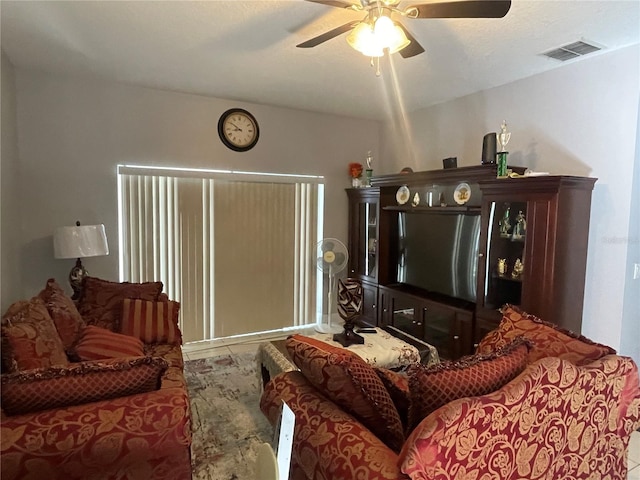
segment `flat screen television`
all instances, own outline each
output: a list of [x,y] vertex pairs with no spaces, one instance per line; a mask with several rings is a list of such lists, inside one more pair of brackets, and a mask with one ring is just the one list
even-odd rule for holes
[[480,231],[480,214],[470,213],[419,212],[400,212],[398,218],[398,251],[397,282],[427,291],[472,302],[476,302],[476,288],[478,255]]

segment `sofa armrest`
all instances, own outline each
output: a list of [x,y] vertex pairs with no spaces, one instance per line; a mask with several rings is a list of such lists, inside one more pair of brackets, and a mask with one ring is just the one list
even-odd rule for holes
[[189,400],[186,391],[181,388],[167,388],[151,392],[80,405],[2,418],[1,424],[1,475],[3,479],[26,478],[87,478],[104,475],[109,472],[127,471],[127,467],[167,456],[176,455],[176,451],[188,449],[191,442]]
[[351,480],[355,478],[366,478],[370,480],[394,480],[407,478],[400,472],[397,463],[398,457],[393,451],[355,419],[323,396],[297,370],[278,375],[268,382],[263,393],[260,406],[263,412],[274,426],[279,420],[282,402],[286,402],[295,414],[296,419],[292,457],[293,478],[301,478],[335,480]]
[[608,355],[581,368],[559,358],[547,357],[530,364],[524,372],[497,391],[487,395],[456,400],[431,413],[410,434],[400,455],[401,469],[413,478],[434,478],[443,472],[483,472],[487,478],[588,478],[626,479],[627,470],[627,451],[631,434],[638,426],[640,414],[640,391],[638,387],[638,368],[631,359],[614,355]]

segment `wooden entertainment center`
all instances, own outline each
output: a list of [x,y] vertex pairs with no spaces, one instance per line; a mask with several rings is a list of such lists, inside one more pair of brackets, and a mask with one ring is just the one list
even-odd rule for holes
[[[517,305],[526,311],[578,333],[581,329],[591,197],[596,178],[565,176],[534,176],[496,179],[496,165],[485,165],[372,177],[372,188],[347,188],[349,203],[349,276],[362,280],[364,292],[363,321],[368,324],[394,328],[435,346],[442,358],[454,359],[472,353],[479,339],[496,327],[500,319],[499,308],[506,303]],[[404,269],[402,219],[410,215],[433,216],[476,217],[472,248],[462,248],[466,252],[473,252],[473,258],[462,275],[475,285],[473,299],[468,295],[448,295],[399,281],[399,269]],[[524,173],[525,168],[509,167],[517,174]],[[431,268],[426,265],[410,265],[415,270]]]

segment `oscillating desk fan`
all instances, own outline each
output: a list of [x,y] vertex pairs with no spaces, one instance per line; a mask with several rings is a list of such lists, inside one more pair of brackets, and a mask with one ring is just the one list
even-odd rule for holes
[[317,243],[317,266],[319,270],[328,275],[327,320],[326,324],[322,322],[322,315],[319,319],[315,327],[316,331],[323,333],[338,333],[342,332],[341,326],[333,326],[331,320],[335,287],[335,275],[346,268],[349,256],[346,246],[339,240],[334,238],[326,238]]

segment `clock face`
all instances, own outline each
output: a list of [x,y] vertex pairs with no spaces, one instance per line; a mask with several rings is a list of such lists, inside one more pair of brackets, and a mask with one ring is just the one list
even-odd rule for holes
[[255,117],[245,110],[235,108],[227,111],[221,116],[218,125],[218,133],[223,143],[229,148],[236,151],[246,151],[252,148],[257,143],[259,135],[259,128]]

